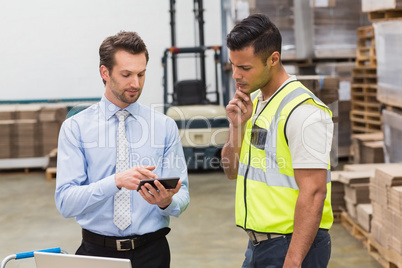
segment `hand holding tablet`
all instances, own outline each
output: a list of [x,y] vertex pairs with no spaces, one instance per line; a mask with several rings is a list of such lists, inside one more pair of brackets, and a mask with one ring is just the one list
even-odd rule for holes
[[154,183],[155,180],[157,180],[167,189],[174,189],[176,186],[180,178],[178,177],[173,177],[169,178],[163,178],[151,179],[147,179],[141,180],[137,188],[137,191],[139,191],[144,184],[147,183],[148,183],[156,189],[158,189],[157,188]]

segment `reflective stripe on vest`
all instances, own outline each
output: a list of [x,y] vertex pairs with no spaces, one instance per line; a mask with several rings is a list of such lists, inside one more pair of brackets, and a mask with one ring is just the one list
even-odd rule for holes
[[[286,124],[289,116],[299,105],[306,103],[317,106],[323,111],[332,116],[331,110],[317,98],[298,81],[293,81],[286,85],[272,96],[253,124],[251,118],[247,123],[243,141],[238,172],[236,192],[236,224],[244,229],[270,233],[289,233],[293,232],[294,211],[298,195],[298,187],[295,180],[291,161],[291,157],[287,142],[286,131]],[[325,200],[320,228],[330,229],[333,221],[332,210],[330,202],[331,198],[330,166],[328,158],[328,166],[326,179],[327,185],[327,196]],[[258,101],[256,97],[254,104],[253,118]]]
[[[270,173],[268,174],[261,169],[246,165],[242,163],[239,163],[238,175],[245,177],[247,169],[248,166],[248,170],[247,179],[255,181],[262,182],[269,186],[273,186],[286,187],[291,188],[295,190],[299,190],[299,189],[295,181],[294,177],[290,177],[283,174],[276,173]],[[329,169],[327,172],[326,182],[329,183],[331,182],[331,173]],[[269,180],[267,180],[267,176],[269,176]]]

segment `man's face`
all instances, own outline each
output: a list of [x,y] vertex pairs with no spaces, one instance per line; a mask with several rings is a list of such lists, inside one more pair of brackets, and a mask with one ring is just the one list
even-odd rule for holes
[[237,89],[245,93],[251,93],[259,89],[261,89],[269,82],[270,78],[270,66],[263,63],[260,57],[254,55],[254,48],[250,46],[240,50],[234,51],[230,50],[229,55],[229,59],[231,63],[232,67],[233,74],[232,76],[236,83],[236,89]]
[[115,64],[111,72],[104,66],[101,66],[101,71],[102,77],[106,82],[106,87],[105,96],[110,101],[121,108],[125,108],[132,103],[136,102],[141,94],[145,80],[145,75],[147,63],[145,53],[137,54],[132,54],[123,50],[118,50],[115,54]]

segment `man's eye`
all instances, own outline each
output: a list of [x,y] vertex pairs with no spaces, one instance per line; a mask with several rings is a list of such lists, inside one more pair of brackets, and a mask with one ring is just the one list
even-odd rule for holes
[[146,74],[138,74],[138,77],[142,77]]
[[123,74],[122,76],[126,78],[129,77],[129,74]]

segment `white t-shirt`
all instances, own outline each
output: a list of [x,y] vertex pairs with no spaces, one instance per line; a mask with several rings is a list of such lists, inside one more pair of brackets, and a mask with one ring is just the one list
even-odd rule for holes
[[[288,118],[288,122],[285,129],[292,160],[292,167],[295,169],[327,169],[330,156],[334,125],[330,116],[320,108],[316,106],[308,104],[302,104],[296,108]],[[257,116],[269,100],[269,99],[264,101],[261,93],[258,97],[259,102],[258,102],[255,116],[253,118],[253,122],[255,122]],[[296,76],[292,76],[282,84],[278,90],[288,83],[292,81],[296,80]]]

